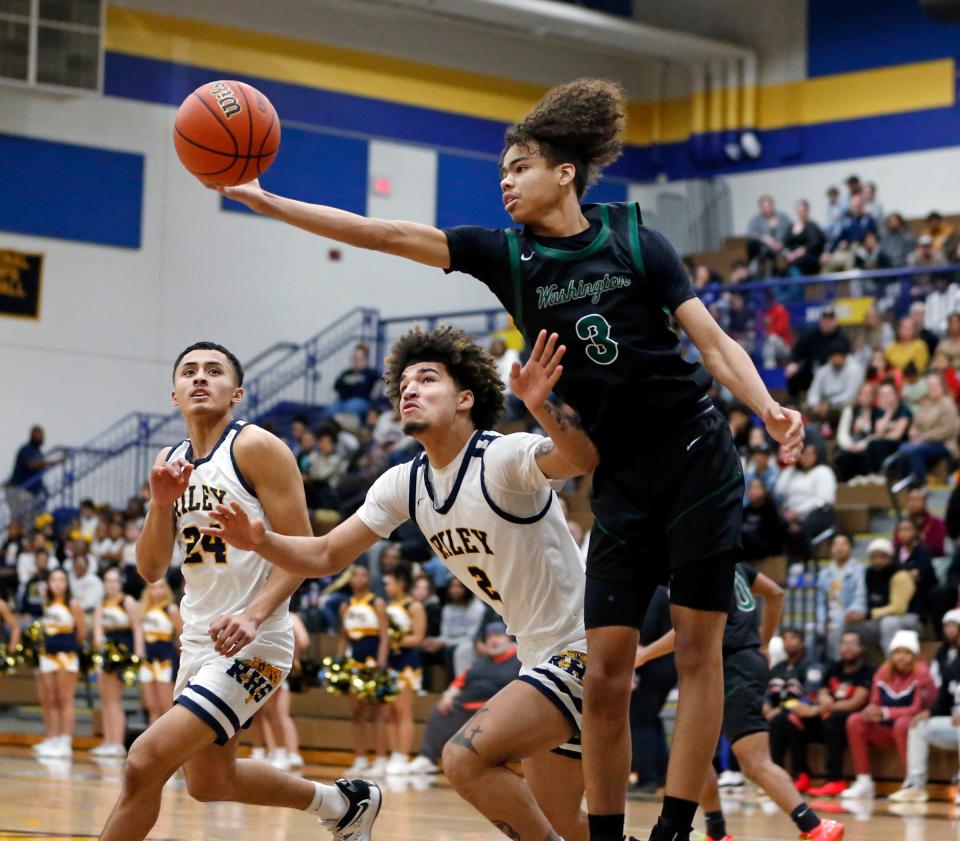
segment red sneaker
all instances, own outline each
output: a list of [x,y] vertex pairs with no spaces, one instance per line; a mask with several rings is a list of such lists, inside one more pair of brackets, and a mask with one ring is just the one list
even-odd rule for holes
[[830,819],[822,819],[820,823],[815,829],[808,833],[802,833],[800,836],[800,841],[840,841],[844,838],[845,829],[844,825],[837,821]]
[[847,783],[841,780],[829,781],[821,786],[809,789],[809,795],[816,797],[833,797],[838,795],[844,791],[848,787]]
[[811,781],[809,775],[806,773],[801,773],[794,779],[794,785],[798,792],[805,793],[810,789]]

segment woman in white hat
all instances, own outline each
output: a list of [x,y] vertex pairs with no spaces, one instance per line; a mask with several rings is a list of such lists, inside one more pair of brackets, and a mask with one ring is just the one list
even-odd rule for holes
[[904,766],[907,767],[907,741],[911,723],[920,712],[932,704],[935,694],[935,688],[926,664],[919,659],[920,642],[916,631],[902,629],[895,633],[888,649],[889,657],[875,674],[872,684],[869,704],[860,712],[852,714],[846,721],[848,741],[856,774],[856,781],[840,795],[845,799],[873,799],[875,791],[874,782],[870,771],[869,746],[896,747]]

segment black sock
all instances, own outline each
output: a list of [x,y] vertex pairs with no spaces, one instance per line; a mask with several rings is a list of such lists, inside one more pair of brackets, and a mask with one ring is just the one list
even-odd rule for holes
[[692,830],[692,822],[699,804],[695,802],[665,795],[661,814],[651,833],[650,841],[687,841]]
[[727,836],[725,820],[723,812],[718,810],[714,812],[706,812],[704,816],[706,823],[707,835],[714,841],[721,841]]
[[820,824],[820,819],[814,810],[811,809],[808,804],[804,802],[799,805],[790,813],[790,817],[794,822],[800,831],[804,833],[810,832]]
[[589,833],[591,841],[622,841],[624,837],[624,827],[625,819],[624,814],[604,815],[598,815],[588,814]]

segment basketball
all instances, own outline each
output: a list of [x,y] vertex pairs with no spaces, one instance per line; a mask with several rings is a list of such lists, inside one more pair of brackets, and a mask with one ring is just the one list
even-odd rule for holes
[[275,109],[266,96],[250,85],[239,81],[221,80],[201,85],[185,99],[177,111],[174,128],[174,143],[178,157],[185,168],[205,184],[212,186],[236,186],[257,178],[269,168],[277,154],[281,138],[281,128]]

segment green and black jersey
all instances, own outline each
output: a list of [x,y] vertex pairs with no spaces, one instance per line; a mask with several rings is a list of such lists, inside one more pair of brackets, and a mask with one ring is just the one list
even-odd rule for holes
[[557,393],[578,412],[602,456],[614,456],[642,440],[649,447],[651,433],[664,434],[708,407],[712,378],[702,365],[682,359],[679,337],[670,327],[670,313],[696,295],[678,255],[663,235],[642,225],[636,203],[584,204],[583,211],[591,228],[571,237],[546,238],[525,230],[460,227],[445,229],[451,255],[450,270],[469,273],[490,287],[530,342],[542,328],[557,333],[567,349]]

